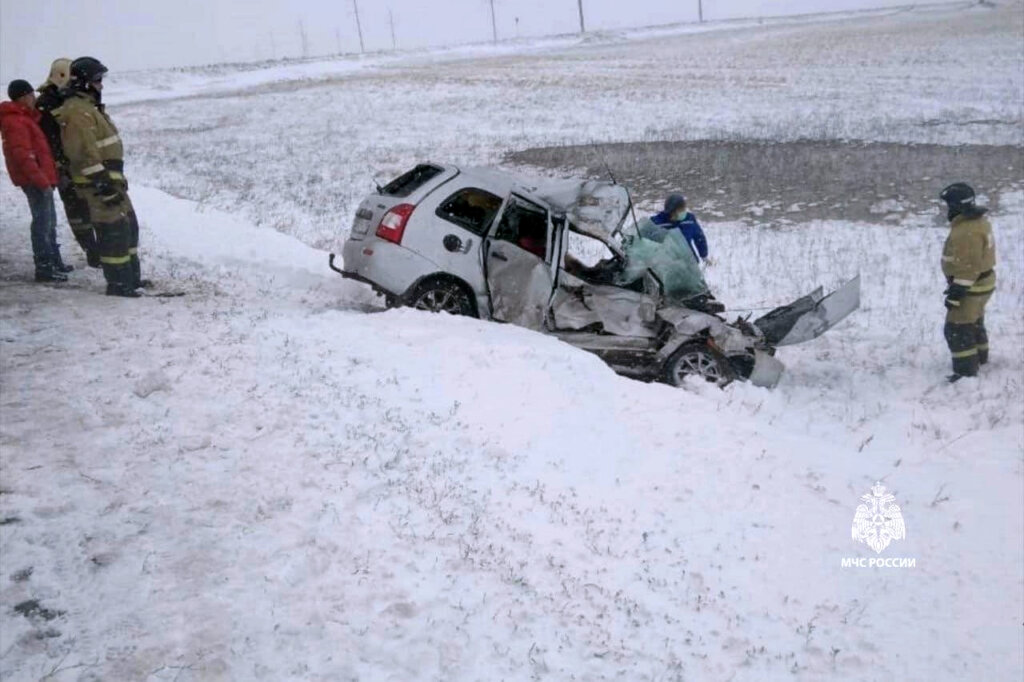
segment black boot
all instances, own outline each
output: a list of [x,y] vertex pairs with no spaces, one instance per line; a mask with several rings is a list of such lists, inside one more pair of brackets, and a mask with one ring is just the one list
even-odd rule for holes
[[69,273],[75,270],[74,266],[64,263],[61,254],[57,250],[55,257],[53,267],[54,271],[61,273]]
[[47,261],[35,261],[35,282],[64,282],[68,281],[67,275],[56,269],[53,262]]
[[113,265],[103,264],[104,275],[107,283],[106,295],[130,298],[138,298],[142,295],[137,291],[133,285],[133,276],[131,267],[127,264],[123,265]]
[[37,269],[35,273],[35,282],[43,282],[60,283],[69,281],[67,275],[62,272],[59,272],[55,270],[41,271]]
[[141,294],[136,290],[120,284],[110,284],[108,283],[106,291],[106,296],[112,296],[130,298],[140,298]]

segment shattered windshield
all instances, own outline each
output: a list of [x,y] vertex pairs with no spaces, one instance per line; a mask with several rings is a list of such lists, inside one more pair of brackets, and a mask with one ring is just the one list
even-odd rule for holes
[[649,268],[663,282],[665,299],[681,302],[696,296],[708,294],[709,290],[695,256],[681,232],[676,229],[666,229],[656,225],[648,218],[635,225],[629,225],[623,232],[622,244],[626,262],[616,282],[620,285],[627,285],[642,278]]

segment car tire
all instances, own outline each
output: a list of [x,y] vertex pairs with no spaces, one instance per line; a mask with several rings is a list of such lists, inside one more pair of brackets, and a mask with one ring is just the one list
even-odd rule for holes
[[425,281],[417,287],[413,295],[409,297],[407,305],[415,309],[433,312],[446,312],[450,314],[476,317],[474,302],[468,290],[455,280],[438,278]]
[[735,380],[736,374],[727,358],[720,352],[712,348],[704,341],[686,343],[674,352],[665,365],[664,372],[664,381],[673,386],[681,386],[688,377],[694,379],[701,378],[707,382],[723,387]]

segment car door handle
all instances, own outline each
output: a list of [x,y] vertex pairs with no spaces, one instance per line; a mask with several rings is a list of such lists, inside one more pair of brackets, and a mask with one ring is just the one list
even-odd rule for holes
[[498,251],[491,251],[491,257],[495,259],[508,262],[508,258],[502,253]]

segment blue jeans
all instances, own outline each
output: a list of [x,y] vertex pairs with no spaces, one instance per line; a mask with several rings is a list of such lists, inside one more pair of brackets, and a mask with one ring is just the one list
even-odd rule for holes
[[41,189],[34,187],[22,187],[28,201],[32,216],[31,231],[31,240],[36,271],[47,271],[56,267],[59,254],[56,233],[56,214],[52,188]]

